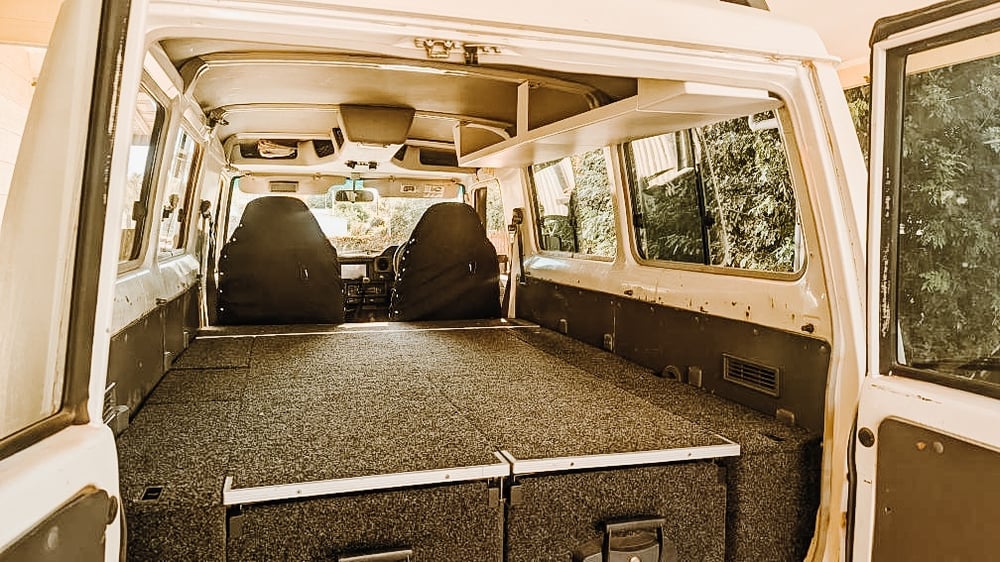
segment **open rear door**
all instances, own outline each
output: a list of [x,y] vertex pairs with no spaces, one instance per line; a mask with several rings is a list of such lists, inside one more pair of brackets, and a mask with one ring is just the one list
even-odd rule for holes
[[125,36],[130,20],[130,2],[66,0],[58,18],[27,122],[0,233],[0,453],[0,560],[118,560],[122,539],[116,451],[112,432],[102,421],[103,397],[117,240],[107,239],[105,232],[115,233],[120,225],[106,225],[106,209],[116,201],[107,188],[114,169],[123,178],[124,164],[112,166],[116,108],[124,97],[120,87],[128,77]]
[[869,258],[868,373],[861,395],[855,444],[855,506],[853,559],[879,562],[929,560],[976,561],[1000,559],[1000,301],[1000,2],[976,0],[946,3],[877,22],[873,33],[871,195]]

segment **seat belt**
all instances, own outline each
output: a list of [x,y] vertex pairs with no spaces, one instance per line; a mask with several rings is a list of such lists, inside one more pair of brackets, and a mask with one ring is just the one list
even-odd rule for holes
[[[521,233],[521,225],[523,222],[523,208],[514,208],[512,211],[512,218],[511,223],[508,227],[508,235],[510,242],[510,247],[508,261],[510,265],[516,247],[518,259],[518,267],[517,272],[519,285],[522,281],[523,263],[523,253]],[[508,265],[508,277],[505,285],[501,308],[501,317],[506,318],[509,314],[514,273],[513,268]]]

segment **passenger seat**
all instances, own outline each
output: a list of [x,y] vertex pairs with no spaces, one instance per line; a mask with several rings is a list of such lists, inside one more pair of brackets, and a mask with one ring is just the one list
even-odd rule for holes
[[240,224],[222,250],[219,265],[218,323],[228,325],[251,325],[313,323],[333,324],[344,322],[343,288],[336,250],[327,239],[307,206],[299,199],[281,196],[268,196],[251,201],[245,208]]
[[399,251],[397,274],[390,305],[390,319],[398,321],[486,319],[500,317],[499,270],[496,250],[488,239],[484,226],[473,208],[463,203],[446,202],[436,204],[427,209],[414,229],[410,238]]

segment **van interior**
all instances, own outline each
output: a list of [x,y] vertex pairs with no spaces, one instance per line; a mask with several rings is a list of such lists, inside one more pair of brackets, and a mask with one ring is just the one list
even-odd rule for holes
[[561,61],[496,46],[425,37],[262,41],[175,32],[150,43],[132,122],[128,198],[123,206],[119,277],[105,406],[106,418],[117,431],[129,560],[434,560],[577,561],[610,560],[802,560],[812,540],[820,498],[820,465],[832,327],[820,261],[811,257],[816,237],[791,110],[774,77],[702,66],[693,50],[685,64],[644,75],[591,60]]

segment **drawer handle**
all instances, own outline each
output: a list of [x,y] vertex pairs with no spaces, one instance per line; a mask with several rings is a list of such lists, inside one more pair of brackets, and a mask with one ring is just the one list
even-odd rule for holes
[[[643,562],[677,562],[676,550],[673,545],[664,535],[663,527],[665,520],[661,518],[646,518],[606,523],[602,551],[602,562],[609,562],[615,560],[625,560]],[[647,534],[654,537],[657,548],[653,549],[646,547],[641,549],[641,553],[628,548],[624,550],[612,549],[612,536],[623,534]]]
[[404,549],[386,552],[338,557],[338,562],[410,562],[413,552],[411,549]]

